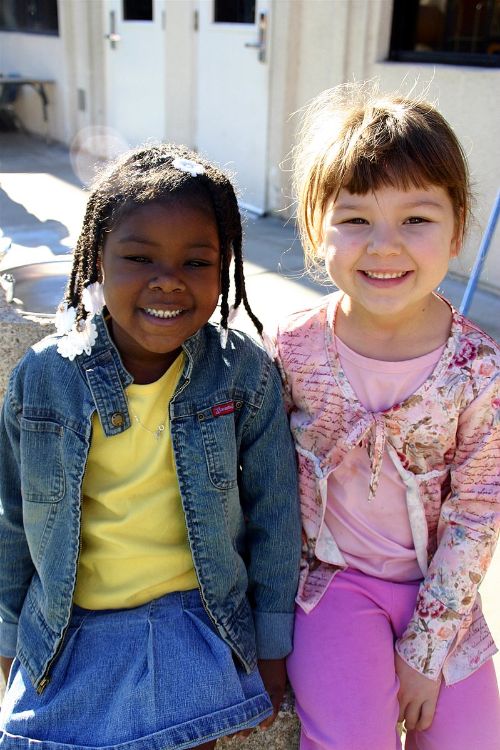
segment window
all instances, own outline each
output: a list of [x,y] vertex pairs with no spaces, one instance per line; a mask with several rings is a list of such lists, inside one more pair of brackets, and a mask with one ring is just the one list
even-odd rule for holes
[[51,35],[58,35],[59,31],[58,26],[58,21],[57,0],[0,0],[0,30],[7,31],[13,31],[44,34]]
[[123,0],[123,21],[153,21],[153,4],[152,0]]
[[389,59],[393,60],[413,62],[427,62],[500,67],[500,0],[394,0],[391,43]]
[[214,5],[214,22],[229,23],[242,23],[251,24],[255,23],[255,12],[256,0],[215,0]]

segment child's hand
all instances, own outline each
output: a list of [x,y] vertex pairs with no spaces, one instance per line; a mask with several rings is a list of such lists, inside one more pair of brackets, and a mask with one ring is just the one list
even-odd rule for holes
[[[261,729],[266,729],[272,725],[277,715],[282,702],[286,683],[286,674],[285,659],[262,659],[258,661],[258,669],[265,687],[271,699],[273,707],[273,714],[259,724]],[[229,736],[244,738],[249,736],[255,729],[246,729]]]
[[441,684],[441,678],[435,681],[428,678],[412,668],[396,653],[395,658],[395,668],[400,684],[398,699],[400,708],[398,722],[405,721],[406,729],[411,730],[423,731],[431,726],[435,711]]
[[267,728],[272,725],[278,714],[283,698],[286,682],[286,674],[285,659],[261,659],[258,663],[258,668],[265,687],[271,699],[273,707],[273,714],[260,724],[261,728]]
[[0,656],[0,668],[4,676],[5,682],[7,682],[10,671],[13,661],[13,659],[11,658]]

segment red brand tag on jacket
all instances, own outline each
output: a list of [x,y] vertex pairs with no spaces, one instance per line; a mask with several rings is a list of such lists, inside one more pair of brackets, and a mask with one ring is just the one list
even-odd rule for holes
[[235,406],[234,401],[229,401],[224,403],[213,406],[211,410],[214,417],[218,417],[232,413],[235,411]]

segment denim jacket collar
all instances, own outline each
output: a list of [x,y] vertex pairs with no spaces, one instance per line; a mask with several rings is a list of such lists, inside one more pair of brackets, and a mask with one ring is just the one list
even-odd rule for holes
[[[83,354],[78,359],[78,364],[85,378],[94,397],[101,423],[106,436],[110,436],[120,433],[131,426],[128,404],[124,389],[133,382],[133,378],[123,365],[118,351],[111,337],[103,315],[96,315],[94,319],[98,334],[96,341],[89,355]],[[179,392],[190,379],[194,364],[203,348],[203,329],[199,329],[194,335],[184,342],[183,349],[186,355],[186,363],[176,391]]]

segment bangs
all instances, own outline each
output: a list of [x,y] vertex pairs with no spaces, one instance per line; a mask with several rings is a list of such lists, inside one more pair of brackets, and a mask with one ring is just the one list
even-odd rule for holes
[[363,157],[355,164],[345,176],[339,189],[344,188],[353,194],[365,194],[386,187],[394,188],[399,190],[406,191],[413,188],[424,189],[430,185],[448,186],[448,181],[443,180],[443,171],[438,168],[430,168],[428,164],[422,164],[419,160],[415,162],[407,152],[393,152],[384,159],[376,161]]
[[344,174],[336,184],[352,193],[364,194],[385,187],[407,190],[413,188],[424,188],[432,184],[452,191],[464,184],[464,160],[458,142],[452,144],[440,136],[439,130],[431,127],[428,112],[425,120],[414,113],[414,119],[402,118],[397,111],[380,113],[367,127],[358,127],[351,134],[339,165]]

